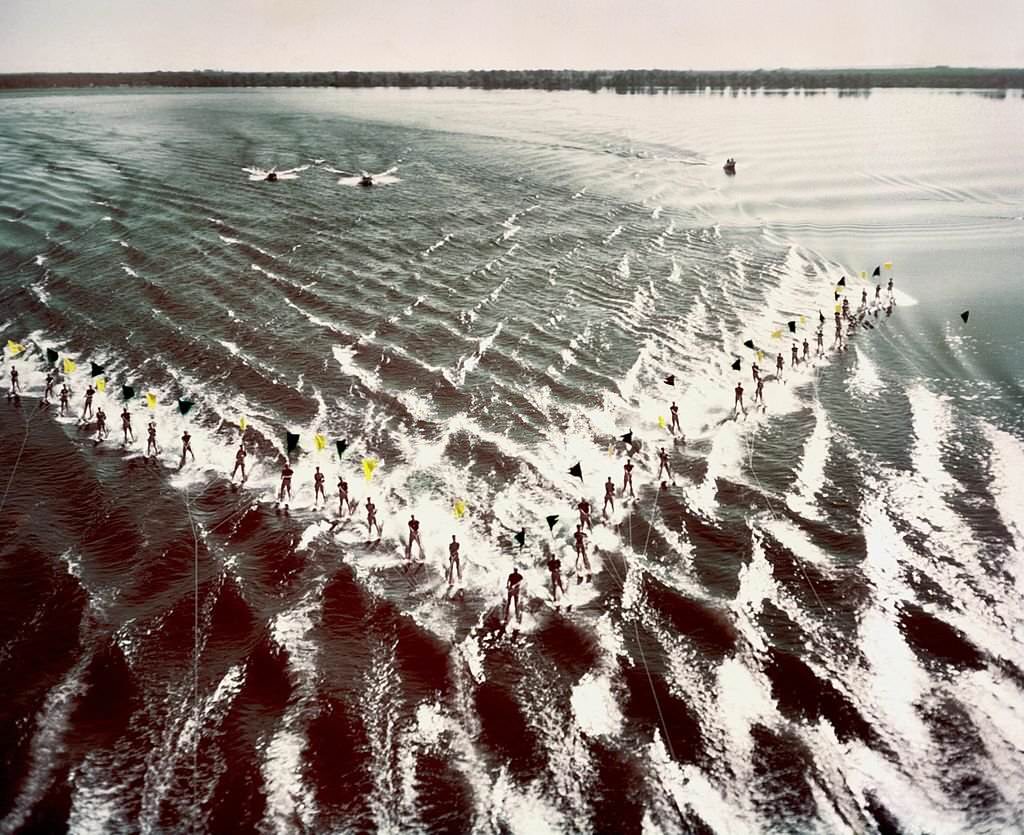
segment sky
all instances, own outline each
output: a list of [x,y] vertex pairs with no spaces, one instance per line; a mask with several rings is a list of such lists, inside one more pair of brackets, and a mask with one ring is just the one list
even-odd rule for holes
[[886,66],[1024,66],[1024,0],[589,0],[149,0],[0,0],[0,72],[53,71],[114,71],[215,69],[260,71],[343,70],[511,69],[534,68],[610,69],[633,68],[698,69],[808,68]]

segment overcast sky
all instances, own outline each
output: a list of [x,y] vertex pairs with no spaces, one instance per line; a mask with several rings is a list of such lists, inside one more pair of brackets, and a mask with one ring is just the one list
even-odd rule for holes
[[247,70],[546,68],[641,68],[702,69],[935,65],[1024,66],[1024,0],[619,0],[292,0],[0,0],[0,71],[112,71],[209,68]]

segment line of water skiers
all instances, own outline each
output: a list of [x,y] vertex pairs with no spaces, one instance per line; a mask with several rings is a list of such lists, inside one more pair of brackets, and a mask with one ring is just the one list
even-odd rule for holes
[[[848,299],[844,297],[840,308],[834,312],[835,335],[831,348],[846,351],[848,332],[844,332],[843,322],[847,322],[851,327],[857,325],[867,328],[873,328],[868,316],[869,312],[867,289],[863,289],[861,305],[855,313],[851,314]],[[806,363],[810,361],[810,343],[805,336],[801,347],[795,340],[791,347],[791,367],[795,368],[802,362]],[[755,361],[751,366],[753,382],[756,386],[752,404],[765,408],[763,389],[764,383],[760,368]],[[815,332],[816,340],[816,356],[820,357],[825,353],[824,344],[824,329],[826,318],[819,310],[819,325]],[[747,413],[744,401],[744,388],[740,380],[735,387],[734,414]],[[886,315],[890,317],[895,303],[893,291],[893,279],[890,277],[888,284],[889,293],[885,309]],[[877,320],[881,307],[881,284],[875,287],[875,299],[874,316]],[[784,352],[780,351],[776,356],[776,375],[781,376],[785,366]]]
[[[579,519],[574,536],[577,585],[585,581],[579,569],[582,561],[588,583],[593,579],[588,555],[586,530],[592,530],[591,504],[582,497],[577,506]],[[873,327],[868,320],[868,293],[864,288],[860,308],[851,316],[848,300],[844,297],[840,309],[835,311],[835,336],[832,348],[846,350],[843,322]],[[93,412],[94,386],[90,383],[85,392],[81,420],[96,419],[96,445],[109,436],[106,414],[100,406]],[[514,607],[517,620],[521,621],[519,594],[523,578],[515,565],[506,585],[505,621]],[[455,534],[448,546],[449,556],[446,577],[449,587],[462,580],[460,545]],[[547,564],[551,577],[552,594],[555,601],[566,592],[559,558],[549,550]],[[359,501],[349,497],[349,486],[343,475],[338,478],[339,516],[352,516],[358,507]],[[420,559],[426,559],[420,536],[420,523],[413,514],[408,523],[408,537],[405,551],[406,559],[411,561],[413,545],[418,546]],[[382,529],[373,500],[367,496],[365,503],[367,533],[371,542],[376,529],[378,543],[382,537]],[[278,507],[286,498],[291,502],[293,469],[287,461],[283,465],[278,496]],[[635,497],[633,482],[634,465],[630,455],[623,466],[623,481],[618,495]],[[120,415],[124,446],[136,440],[132,423],[132,416],[126,404]],[[314,509],[321,500],[326,508],[325,476],[317,465],[314,475]],[[614,513],[616,488],[610,475],[604,485],[603,519],[607,519],[609,507]],[[810,344],[804,337],[801,353],[797,342],[791,346],[791,367],[810,360]],[[237,451],[231,477],[233,481],[240,471],[243,483],[246,478],[245,461],[248,453],[243,442]],[[147,425],[147,455],[159,455],[156,421],[152,418]],[[663,446],[658,452],[659,462],[657,480],[672,476],[669,454]],[[753,363],[752,374],[756,387],[753,403],[764,405],[763,382],[758,365]],[[69,415],[72,392],[65,382],[58,394],[61,416]],[[47,372],[42,404],[47,407],[53,402],[56,379],[52,372]],[[182,433],[180,467],[184,466],[189,455],[196,461],[188,430]],[[8,400],[19,397],[21,390],[18,372],[12,362]],[[816,331],[817,356],[824,355],[823,338],[825,317],[819,310],[819,326]],[[670,407],[671,422],[669,430],[673,435],[681,431],[677,404],[673,401]],[[735,413],[746,412],[743,400],[744,389],[740,381],[735,388]],[[893,281],[889,278],[886,316],[891,315],[894,303]],[[780,376],[785,366],[784,354],[780,351],[776,358],[776,370]],[[881,285],[876,285],[874,317],[879,315]],[[525,527],[516,537],[521,547],[525,541]],[[667,487],[666,481],[660,481],[661,490]],[[283,510],[288,513],[289,507],[286,503]]]

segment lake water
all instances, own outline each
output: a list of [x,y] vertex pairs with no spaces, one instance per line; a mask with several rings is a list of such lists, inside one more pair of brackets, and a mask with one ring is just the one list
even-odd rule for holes
[[[1024,98],[925,90],[775,95],[635,95],[427,90],[217,90],[0,95],[0,336],[27,349],[4,357],[4,389],[16,366],[25,397],[0,402],[0,520],[1,832],[207,832],[1006,832],[1024,827],[1024,499],[1014,483],[1024,467]],[[70,416],[40,408],[49,348],[72,362]],[[79,420],[93,362],[112,434],[97,445],[95,422]],[[594,504],[589,581],[572,548],[580,497]],[[363,508],[339,517],[338,477],[355,500],[376,502],[384,539],[368,543]],[[632,431],[635,491],[601,519],[605,479],[620,484]],[[275,504],[289,431],[299,436],[289,511]],[[522,621],[503,626],[506,577],[522,571]],[[839,279],[851,306],[842,351],[832,349]],[[425,561],[405,560],[408,516],[419,518]],[[460,540],[463,581],[448,588],[446,544]],[[560,558],[567,595],[556,608],[546,561]],[[308,167],[270,183],[241,170]],[[248,450],[246,481],[230,480],[239,443]],[[752,408],[755,360],[764,376],[764,410]],[[123,445],[119,414],[127,406],[139,441]],[[374,188],[360,188],[351,174],[392,169]],[[314,507],[314,468],[324,470],[329,501]],[[160,454],[146,457],[145,424],[154,419]],[[733,388],[742,380],[748,414],[735,417]],[[808,339],[809,360],[791,367],[790,348]],[[185,430],[197,457],[179,465]],[[660,447],[670,458],[672,477],[658,475]],[[681,431],[664,428],[676,401]]]

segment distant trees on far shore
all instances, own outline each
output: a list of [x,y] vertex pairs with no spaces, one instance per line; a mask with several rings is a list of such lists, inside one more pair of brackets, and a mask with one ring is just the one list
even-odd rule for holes
[[226,88],[233,87],[332,87],[343,88],[398,87],[501,89],[558,91],[573,90],[598,91],[611,90],[621,94],[722,91],[741,92],[836,89],[847,94],[860,94],[873,88],[948,88],[998,91],[1024,90],[1024,69],[957,68],[940,66],[927,68],[874,69],[710,71],[638,70],[606,71],[554,70],[483,70],[411,72],[247,72],[204,70],[178,72],[164,71],[120,73],[28,73],[0,74],[0,90],[52,88],[128,87]]

